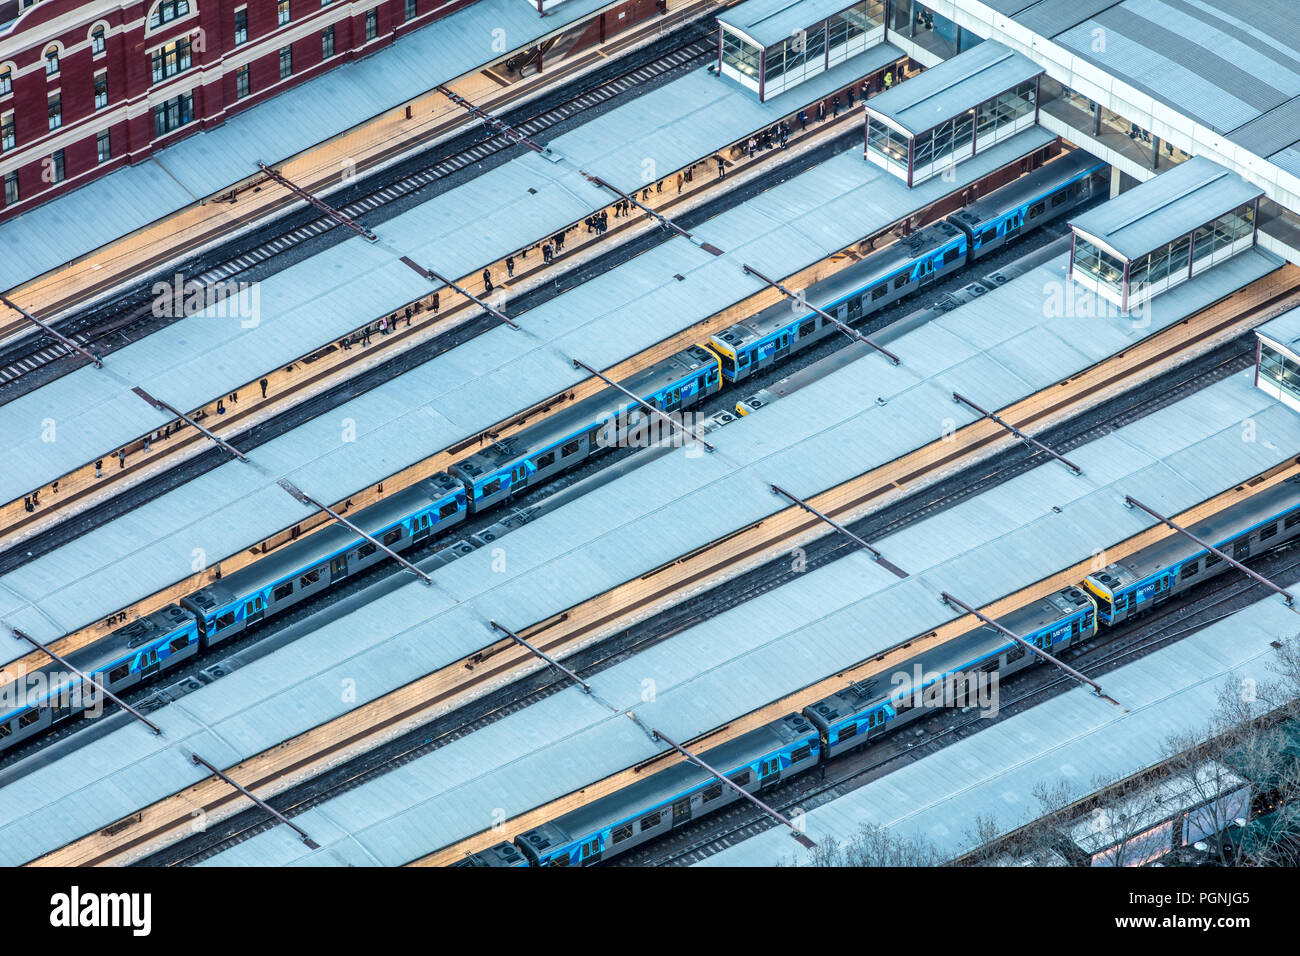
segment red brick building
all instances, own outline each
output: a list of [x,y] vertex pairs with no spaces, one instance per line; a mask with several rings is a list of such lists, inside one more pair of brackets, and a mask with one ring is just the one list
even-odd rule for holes
[[226,117],[344,62],[372,53],[404,33],[461,8],[474,0],[0,0],[0,221],[121,166],[143,160],[155,150],[191,133],[223,123]]

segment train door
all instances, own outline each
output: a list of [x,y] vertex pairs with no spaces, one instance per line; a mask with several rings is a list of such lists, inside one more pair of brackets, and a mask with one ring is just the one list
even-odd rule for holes
[[790,332],[782,332],[779,337],[777,342],[776,353],[778,359],[783,358],[788,351],[790,344]]
[[775,756],[774,757],[760,761],[759,768],[760,772],[759,787],[760,789],[775,783],[779,780],[780,774],[780,758]]
[[337,582],[348,575],[348,565],[346,552],[333,558],[330,563],[331,573],[331,583]]
[[265,611],[265,604],[262,595],[258,594],[252,599],[246,602],[245,615],[245,626],[248,626],[262,619]]
[[158,674],[161,668],[161,663],[158,658],[156,649],[152,649],[143,653],[140,657],[140,680],[146,680]]
[[691,802],[689,797],[685,797],[673,803],[673,817],[672,824],[674,827],[691,819]]
[[1248,535],[1233,543],[1232,557],[1238,561],[1243,561],[1250,556],[1250,543]]
[[933,281],[935,277],[933,262],[929,259],[925,259],[919,263],[917,271],[917,280],[920,286],[924,287]]
[[599,862],[601,855],[601,842],[600,837],[596,837],[581,844],[579,856],[579,862],[583,865],[591,865]]

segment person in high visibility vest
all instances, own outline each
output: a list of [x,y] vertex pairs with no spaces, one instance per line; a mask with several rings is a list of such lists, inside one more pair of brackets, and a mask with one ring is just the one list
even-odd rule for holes
[[891,70],[885,74],[884,79],[884,84],[886,91],[892,86],[893,80],[893,75]]

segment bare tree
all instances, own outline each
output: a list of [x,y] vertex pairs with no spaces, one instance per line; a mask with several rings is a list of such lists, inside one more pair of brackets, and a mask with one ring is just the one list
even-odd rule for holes
[[919,835],[904,837],[895,836],[888,828],[872,824],[863,824],[858,834],[843,843],[833,837],[823,838],[810,854],[810,865],[832,867],[928,866],[939,866],[947,862],[947,857],[930,841]]

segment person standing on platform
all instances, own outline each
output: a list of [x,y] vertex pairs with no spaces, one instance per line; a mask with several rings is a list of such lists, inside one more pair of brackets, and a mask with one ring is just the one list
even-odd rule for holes
[[819,123],[824,122],[826,115],[826,105],[824,99],[823,101],[819,101],[817,109],[817,119]]
[[[506,259],[506,263],[508,278],[513,278],[515,265],[513,256],[508,256]],[[588,232],[590,232],[590,222],[588,219]]]
[[806,109],[801,109],[797,117],[801,127],[801,132],[806,130],[808,122],[808,115]]
[[482,271],[482,276],[484,284],[485,293],[490,293],[493,289],[493,287],[490,270],[486,268]]
[[266,398],[269,383],[267,378],[262,378],[259,383],[260,387],[261,393],[262,398]]
[[725,160],[720,156],[715,157],[718,170],[718,179],[721,180],[725,179]]

